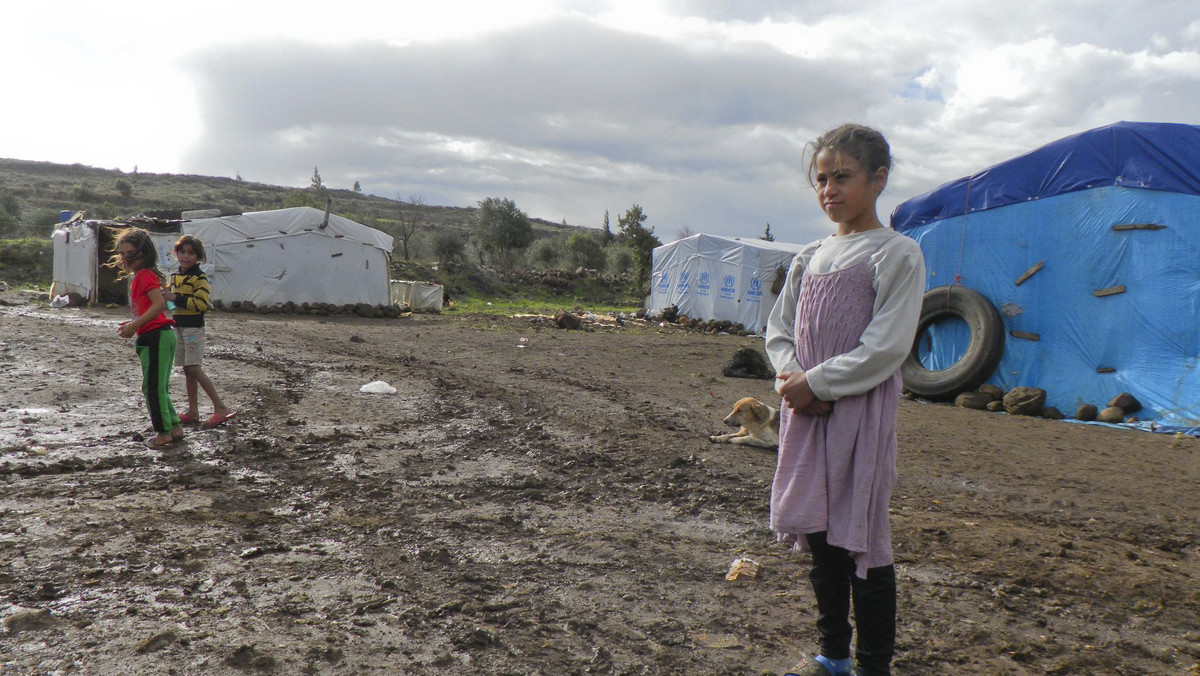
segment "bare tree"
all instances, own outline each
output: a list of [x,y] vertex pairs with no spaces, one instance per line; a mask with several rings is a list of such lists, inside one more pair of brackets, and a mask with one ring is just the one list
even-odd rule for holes
[[400,240],[404,258],[407,262],[410,258],[410,249],[409,244],[419,225],[423,216],[424,200],[421,195],[410,195],[406,203],[397,196],[397,201],[401,202],[402,206],[398,215],[398,224],[397,235]]

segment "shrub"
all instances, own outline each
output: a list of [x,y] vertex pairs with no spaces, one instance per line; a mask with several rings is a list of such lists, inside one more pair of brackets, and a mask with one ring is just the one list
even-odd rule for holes
[[603,269],[606,262],[606,254],[598,239],[590,233],[584,232],[577,232],[570,235],[566,242],[566,258],[571,268],[583,267],[590,269]]
[[73,198],[79,201],[89,202],[97,200],[97,196],[93,188],[90,183],[85,181],[79,184],[75,184],[71,190]]
[[463,256],[466,246],[465,240],[459,232],[451,230],[443,230],[438,232],[434,239],[434,252],[440,264],[443,266],[448,263],[459,259]]
[[26,239],[9,239],[0,241],[0,280],[18,286],[25,285],[42,286],[49,285],[52,280],[53,244],[49,238],[28,238]]
[[53,209],[43,208],[37,210],[33,216],[32,222],[35,227],[40,228],[52,228],[58,224],[59,220],[59,213]]
[[632,271],[634,264],[634,256],[632,251],[628,247],[622,246],[609,246],[606,251],[607,255],[606,265],[606,269],[609,274],[620,276],[628,274]]
[[20,203],[16,195],[9,191],[4,191],[0,193],[0,212],[3,212],[15,219],[19,221],[21,213]]
[[18,236],[19,228],[19,221],[6,211],[0,209],[0,238],[6,238]]
[[561,241],[557,238],[543,238],[535,241],[529,250],[529,260],[533,266],[545,269],[552,269],[559,263],[559,252],[561,248]]

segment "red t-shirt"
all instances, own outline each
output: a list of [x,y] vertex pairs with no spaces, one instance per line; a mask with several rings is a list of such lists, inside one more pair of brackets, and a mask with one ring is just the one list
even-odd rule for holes
[[[138,318],[153,305],[147,291],[156,288],[162,289],[162,285],[155,273],[147,269],[143,269],[136,272],[130,284],[130,305],[133,319]],[[175,322],[163,312],[159,314],[137,330],[137,334],[141,335],[149,331],[166,326],[174,326]]]

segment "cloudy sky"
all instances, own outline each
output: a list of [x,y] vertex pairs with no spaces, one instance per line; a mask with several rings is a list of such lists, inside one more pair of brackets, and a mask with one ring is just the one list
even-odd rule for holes
[[781,241],[807,242],[830,231],[804,178],[800,151],[816,134],[848,120],[876,126],[889,138],[897,164],[879,210],[884,217],[903,200],[1063,136],[1122,120],[1200,123],[1200,5],[1194,0],[1050,0],[1033,4],[982,0],[868,0],[858,3],[710,0],[562,0],[337,2],[212,0],[202,3],[41,0],[6,4],[0,55],[7,67],[0,116],[0,157],[157,172],[243,177],[249,181],[304,187],[317,166],[326,185],[404,199],[417,195],[431,205],[472,206],[485,197],[509,197],[530,216],[594,228],[639,203],[661,239],[668,242],[684,230],[756,238],[768,224]]

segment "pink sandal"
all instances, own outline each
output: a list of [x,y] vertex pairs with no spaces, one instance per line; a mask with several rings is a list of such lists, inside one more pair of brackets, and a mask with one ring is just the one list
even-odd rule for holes
[[232,419],[236,416],[236,412],[232,410],[223,415],[214,413],[204,424],[203,426],[207,428],[215,427],[224,423]]
[[181,424],[194,424],[199,422],[199,415],[194,416],[183,413],[178,415],[179,420]]

